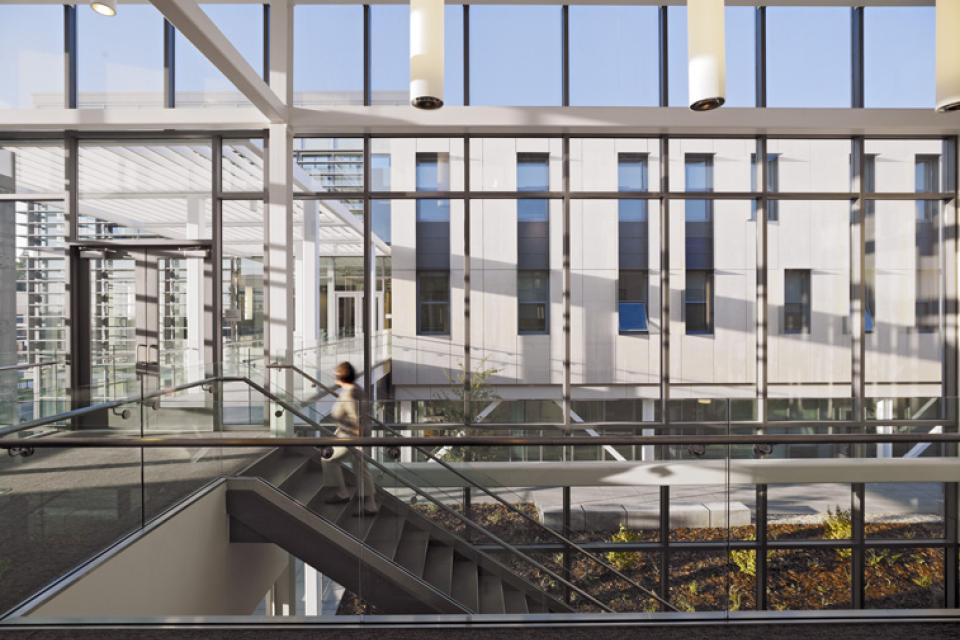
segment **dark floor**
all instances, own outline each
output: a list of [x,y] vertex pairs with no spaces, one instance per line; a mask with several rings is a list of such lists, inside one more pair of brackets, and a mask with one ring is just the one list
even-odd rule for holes
[[375,628],[249,628],[243,629],[229,628],[159,629],[155,628],[117,629],[97,628],[75,629],[0,629],[0,637],[21,640],[49,640],[67,638],[78,640],[123,640],[135,638],[139,640],[260,640],[275,638],[286,640],[313,638],[336,640],[368,639],[374,636],[378,640],[551,640],[558,637],[567,640],[623,640],[630,638],[649,640],[717,640],[732,638],[747,640],[768,640],[777,639],[804,640],[823,639],[880,640],[960,638],[960,622],[918,623],[885,621],[881,623],[837,624],[833,623],[790,625],[772,623],[748,625],[723,624],[716,622],[700,624],[651,625],[643,624],[610,626],[588,625],[526,626],[507,628],[439,628],[435,627]]

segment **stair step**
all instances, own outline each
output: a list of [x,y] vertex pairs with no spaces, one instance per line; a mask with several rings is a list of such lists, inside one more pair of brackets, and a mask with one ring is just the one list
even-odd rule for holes
[[381,511],[373,523],[365,539],[366,544],[387,558],[393,560],[396,554],[404,526],[404,520],[381,507]]
[[453,547],[432,540],[428,547],[423,577],[428,582],[436,587],[445,594],[451,594],[453,568],[453,560],[454,552]]
[[479,598],[478,567],[474,562],[455,554],[453,568],[452,591],[452,597],[473,612],[479,612]]
[[504,597],[505,613],[525,614],[529,612],[525,595],[513,588],[505,587],[503,592]]
[[371,515],[357,515],[362,508],[362,503],[358,500],[353,500],[341,514],[336,524],[347,533],[360,540],[365,539],[379,514]]
[[505,605],[502,581],[497,576],[485,573],[480,573],[480,611],[483,613],[505,613]]
[[285,493],[304,505],[309,505],[312,500],[316,497],[323,487],[323,474],[322,469],[312,463],[304,465],[303,470],[292,477],[280,487]]
[[526,598],[528,613],[548,613],[548,610],[544,602],[538,597],[531,595],[527,595]]
[[[323,487],[310,502],[308,506],[310,510],[330,521],[336,523],[347,509],[354,509],[356,506],[356,501],[352,499],[349,502],[332,504],[325,502],[333,497],[336,493],[336,489],[329,487]],[[352,494],[354,489],[349,488]]]
[[396,555],[396,562],[418,577],[422,577],[429,543],[429,534],[422,530],[406,525],[403,530]]
[[298,452],[286,451],[279,455],[272,456],[255,466],[248,475],[261,478],[275,487],[279,487],[297,473],[307,462],[309,458]]

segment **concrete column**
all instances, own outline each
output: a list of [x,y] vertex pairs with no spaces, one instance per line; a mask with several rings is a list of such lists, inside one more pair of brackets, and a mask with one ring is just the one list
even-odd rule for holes
[[[401,424],[412,424],[413,420],[412,409],[412,401],[400,401],[399,407],[400,409],[400,415],[399,417]],[[408,463],[413,462],[412,451],[412,447],[401,447],[401,453],[400,463]]]
[[316,200],[304,201],[303,240],[297,244],[297,333],[303,348],[312,349],[317,346],[320,334],[319,266],[320,258],[320,242]]
[[[264,280],[266,358],[269,362],[279,364],[292,364],[295,312],[294,306],[293,255],[293,215],[291,167],[292,159],[292,134],[287,124],[271,124],[269,128],[268,179],[264,255],[265,259]],[[293,372],[288,369],[274,370],[271,381],[278,391],[292,390]],[[280,418],[271,411],[271,430],[276,434],[287,434],[292,424],[289,414],[285,413]]]
[[[199,379],[203,374],[205,339],[205,310],[204,281],[205,277],[203,260],[198,258],[186,258],[186,304],[187,340],[183,363],[186,368],[185,380]],[[185,231],[187,239],[199,239],[205,237],[206,230],[205,209],[202,198],[190,197],[187,203],[187,214],[188,218]]]
[[[293,236],[292,165],[293,144],[291,127],[285,123],[273,123],[268,126],[268,142],[266,178],[267,204],[265,209],[264,286],[265,316],[265,354],[269,363],[292,364],[295,322],[293,267]],[[271,88],[287,105],[291,105],[293,92],[292,17],[293,5],[287,0],[271,1],[269,33],[269,83]],[[271,431],[276,435],[292,434],[292,417],[286,412],[276,416],[276,406],[270,411]],[[288,369],[274,370],[270,385],[279,390],[293,390],[293,372]]]
[[313,616],[320,615],[321,611],[320,601],[321,591],[320,583],[321,579],[321,575],[310,565],[304,563],[303,570],[304,612],[304,616]]
[[273,588],[272,611],[272,615],[277,616],[292,616],[296,615],[296,596],[295,561],[294,557],[290,556],[287,566],[278,578]]

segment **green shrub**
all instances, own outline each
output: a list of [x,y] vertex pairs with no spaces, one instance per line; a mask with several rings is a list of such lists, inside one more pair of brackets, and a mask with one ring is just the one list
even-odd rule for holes
[[[828,508],[828,514],[824,521],[825,538],[829,540],[850,540],[852,537],[852,520],[850,510],[844,510],[837,505],[835,511]],[[837,549],[837,554],[839,558],[844,560],[849,559],[852,553],[851,549]]]
[[[640,562],[640,556],[636,552],[628,551],[611,551],[606,554],[607,562],[620,571],[638,567]],[[621,523],[618,532],[611,537],[610,541],[616,543],[627,543],[641,541],[641,533],[627,529],[625,525]]]
[[738,570],[743,573],[752,577],[756,577],[756,556],[754,551],[748,550],[730,550],[730,556],[731,560]]

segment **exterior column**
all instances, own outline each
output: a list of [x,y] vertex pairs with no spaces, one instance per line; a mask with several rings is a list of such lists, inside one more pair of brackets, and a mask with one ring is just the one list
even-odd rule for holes
[[[293,364],[294,323],[295,319],[294,288],[292,174],[292,134],[287,124],[270,124],[269,130],[268,175],[264,257],[265,343],[265,355],[268,362],[275,364]],[[294,376],[290,369],[273,370],[270,380],[275,392],[292,391]],[[277,435],[290,433],[292,422],[289,415],[276,416],[277,406],[270,413],[271,431]]]
[[[265,355],[268,362],[278,364],[293,364],[294,331],[295,325],[294,286],[292,171],[293,145],[292,130],[287,123],[281,122],[268,125],[266,185],[267,199],[264,224],[265,236],[264,259]],[[292,104],[292,40],[292,4],[286,0],[275,0],[270,4],[269,45],[269,86],[286,105]],[[279,407],[273,406],[270,413],[271,430],[276,436],[292,433],[292,418],[286,411],[277,417]],[[294,375],[290,369],[274,370],[270,377],[271,387],[276,391],[292,391]]]
[[304,349],[314,349],[318,344],[320,333],[320,308],[318,279],[320,263],[320,238],[317,214],[317,201],[307,200],[303,202],[304,215],[302,241],[298,243],[297,270],[297,333]]

